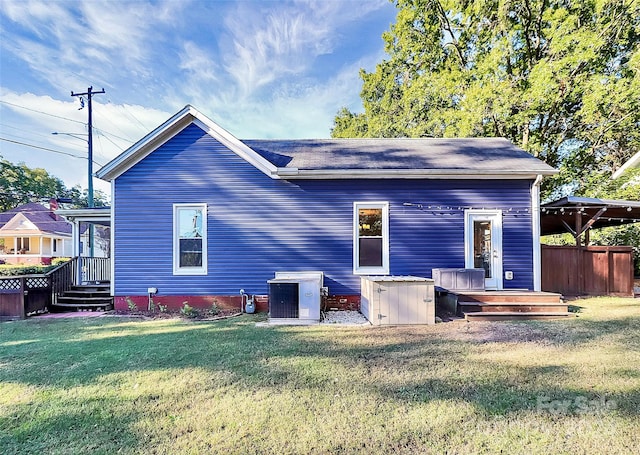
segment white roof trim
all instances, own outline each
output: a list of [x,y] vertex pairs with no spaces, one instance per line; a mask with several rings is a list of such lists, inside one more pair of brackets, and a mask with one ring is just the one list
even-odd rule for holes
[[236,154],[272,178],[277,178],[276,173],[277,168],[271,163],[247,146],[234,136],[207,117],[192,106],[186,105],[183,109],[106,165],[96,172],[97,177],[109,181],[115,179],[152,153],[156,149],[171,139],[192,123],[197,125]]
[[539,175],[553,175],[559,171],[529,171],[525,172],[494,170],[483,171],[459,169],[367,169],[341,170],[301,170],[293,168],[278,168],[277,175],[284,179],[366,179],[370,178],[385,179],[401,178],[406,179],[535,179]]
[[616,179],[623,175],[626,170],[629,169],[640,166],[640,150],[626,162],[618,169],[612,174],[612,179]]
[[55,211],[55,213],[71,221],[110,221],[111,215],[111,209],[99,208],[81,208],[79,209],[60,209]]

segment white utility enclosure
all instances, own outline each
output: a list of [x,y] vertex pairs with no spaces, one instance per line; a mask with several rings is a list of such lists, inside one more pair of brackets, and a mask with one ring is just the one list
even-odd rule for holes
[[401,325],[434,324],[435,320],[434,280],[425,278],[412,276],[363,276],[361,280],[361,313],[374,325]]
[[287,320],[302,322],[320,322],[321,297],[323,282],[323,271],[303,271],[301,272],[276,272],[274,279],[268,281],[269,287],[269,307],[270,319]]

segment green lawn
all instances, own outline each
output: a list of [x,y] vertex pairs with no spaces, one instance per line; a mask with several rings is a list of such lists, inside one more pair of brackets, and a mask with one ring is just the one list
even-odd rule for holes
[[259,315],[214,322],[104,318],[37,320],[0,323],[0,452],[4,454],[105,453],[445,453],[633,453],[640,445],[640,300],[607,298],[572,302],[580,309],[576,319],[552,322],[460,322],[402,328],[254,327]]

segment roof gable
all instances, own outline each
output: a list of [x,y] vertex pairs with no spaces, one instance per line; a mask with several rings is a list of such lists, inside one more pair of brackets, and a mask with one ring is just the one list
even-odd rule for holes
[[405,139],[337,139],[315,140],[240,140],[188,104],[179,112],[98,171],[96,176],[109,181],[115,179],[174,137],[191,124],[195,124],[236,154],[271,178],[278,179],[425,178],[478,178],[515,179],[534,178],[538,175],[553,175],[556,170],[503,138],[437,139],[433,138]]
[[7,222],[0,228],[0,232],[11,231],[39,231],[36,225],[30,221],[21,213],[17,213]]
[[109,181],[118,177],[150,154],[159,147],[170,140],[188,126],[194,124],[198,126],[208,134],[261,171],[270,176],[275,175],[276,167],[266,159],[252,150],[230,133],[188,104],[179,112],[99,170],[95,175],[100,178]]
[[[42,233],[48,233],[64,235],[66,236],[71,235],[72,228],[71,224],[42,205],[37,203],[27,203],[5,212],[0,213],[0,228],[5,234],[11,230],[12,232],[29,230],[32,225],[34,230],[38,230]],[[14,229],[17,225],[18,229]]]

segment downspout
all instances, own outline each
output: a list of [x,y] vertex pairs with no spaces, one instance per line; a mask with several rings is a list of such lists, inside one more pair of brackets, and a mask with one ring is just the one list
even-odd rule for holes
[[541,292],[541,251],[540,238],[541,234],[540,203],[540,187],[543,176],[538,174],[532,185],[531,196],[532,218],[533,255],[533,284],[535,292]]

